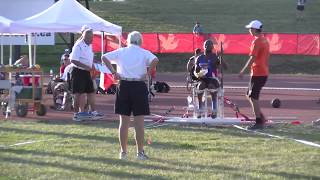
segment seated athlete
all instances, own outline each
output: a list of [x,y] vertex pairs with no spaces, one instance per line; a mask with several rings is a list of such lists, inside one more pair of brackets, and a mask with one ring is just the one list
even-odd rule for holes
[[[194,71],[195,76],[199,79],[199,82],[197,87],[200,91],[206,89],[204,88],[212,89],[216,89],[220,87],[219,80],[216,78],[217,74],[217,70],[220,65],[220,62],[216,53],[213,53],[213,41],[211,40],[206,40],[204,43],[204,54],[201,55],[197,57],[195,64],[195,73]],[[216,97],[217,93],[215,92],[210,92],[212,99],[212,112],[210,116],[213,118],[216,118],[217,111],[216,108]],[[203,92],[198,93],[199,110],[203,109],[202,104],[202,100]],[[227,67],[225,63],[222,60],[222,64],[223,68]],[[199,114],[197,118],[201,118],[201,114]]]

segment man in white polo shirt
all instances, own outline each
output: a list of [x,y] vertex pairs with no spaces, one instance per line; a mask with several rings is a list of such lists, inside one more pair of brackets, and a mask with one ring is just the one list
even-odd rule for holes
[[[105,54],[102,56],[102,60],[111,71],[115,78],[116,79],[120,80],[117,92],[115,107],[115,113],[120,115],[119,136],[121,150],[119,158],[122,159],[127,159],[127,151],[128,131],[131,113],[133,114],[135,127],[135,136],[137,148],[137,159],[142,160],[148,159],[144,152],[143,146],[144,138],[144,115],[149,115],[150,113],[148,99],[148,89],[145,82],[146,75],[151,75],[151,70],[154,69],[159,59],[149,51],[141,48],[142,42],[142,36],[138,31],[134,31],[128,34],[127,42],[128,46]],[[111,62],[117,64],[117,71],[112,67]]]
[[73,120],[78,121],[86,120],[92,117],[91,113],[85,112],[86,96],[87,94],[88,101],[92,100],[94,95],[95,95],[92,80],[90,74],[93,64],[93,60],[94,54],[92,50],[93,30],[87,27],[82,30],[82,35],[72,48],[72,52],[70,56],[71,63],[73,64],[73,68],[71,77],[71,81],[72,91],[75,96],[74,99],[74,106],[75,112]]

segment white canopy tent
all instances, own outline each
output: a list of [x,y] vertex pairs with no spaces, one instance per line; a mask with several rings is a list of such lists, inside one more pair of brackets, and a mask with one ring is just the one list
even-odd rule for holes
[[[111,23],[101,18],[90,11],[83,6],[75,0],[60,0],[47,9],[37,14],[22,20],[17,21],[10,23],[10,32],[19,33],[29,33],[29,55],[30,65],[32,64],[31,47],[31,33],[46,32],[80,32],[82,26],[87,25],[93,29],[93,31],[101,31],[113,35],[120,37],[122,33],[122,27]],[[103,44],[103,37],[102,42]]]
[[[0,35],[1,52],[1,64],[4,64],[3,58],[3,54],[4,54],[3,50],[2,35],[6,33],[10,33],[10,25],[12,22],[13,21],[2,16],[0,16],[0,33],[1,37]],[[10,61],[8,62],[12,62],[11,57],[12,59],[12,45],[10,45]]]
[[102,31],[111,34],[115,35],[120,36],[122,32],[122,27],[111,23],[101,18],[90,11],[83,6],[75,0],[60,0],[44,11],[32,16],[22,20],[16,21],[12,23],[10,28],[12,32],[19,33],[24,33],[47,32],[79,32],[83,25],[87,25],[91,27],[95,31]]
[[13,21],[2,16],[0,16],[0,33],[8,33],[10,32],[9,27],[12,22]]

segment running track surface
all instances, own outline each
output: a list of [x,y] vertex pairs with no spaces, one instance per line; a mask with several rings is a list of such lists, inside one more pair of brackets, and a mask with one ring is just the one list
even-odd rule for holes
[[[270,117],[295,117],[300,121],[304,123],[311,123],[312,121],[320,118],[320,104],[317,103],[320,97],[320,75],[273,75],[269,77],[266,87],[271,88],[262,90],[260,97],[260,105],[265,116]],[[168,115],[181,117],[185,111],[184,108],[187,104],[186,97],[191,94],[183,87],[186,85],[185,78],[186,73],[162,73],[157,75],[156,81],[165,81],[171,86],[170,93],[157,93],[150,105],[152,113],[163,115],[170,107],[175,106],[175,109]],[[225,95],[226,97],[239,106],[241,112],[250,117],[253,117],[250,105],[244,95],[246,91],[245,86],[246,88],[250,77],[246,76],[242,79],[238,79],[237,75],[225,75],[224,79]],[[45,95],[44,102],[47,107],[48,111],[46,116],[40,117],[29,112],[26,118],[17,118],[14,111],[9,119],[34,120],[51,120],[71,122],[73,112],[55,111],[49,108],[52,103],[52,95]],[[97,95],[97,110],[105,114],[105,118],[101,121],[118,121],[118,116],[113,113],[114,95]],[[274,98],[279,98],[281,101],[281,108],[272,108],[270,101]],[[225,117],[235,117],[235,114],[232,109],[225,105]]]

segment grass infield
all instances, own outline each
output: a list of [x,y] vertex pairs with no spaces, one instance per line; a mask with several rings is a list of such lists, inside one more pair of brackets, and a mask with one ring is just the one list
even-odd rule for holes
[[[304,145],[285,139],[277,139],[245,132],[234,128],[212,128],[197,126],[167,126],[146,130],[146,139],[151,139],[151,144],[146,144],[145,150],[150,157],[149,161],[139,161],[135,159],[135,152],[133,136],[133,130],[130,128],[129,139],[129,161],[118,160],[119,146],[117,136],[117,122],[74,123],[70,122],[42,121],[0,121],[0,179],[293,179],[319,179],[320,155],[320,149]],[[264,131],[272,134],[311,141],[320,144],[320,134],[319,129],[310,126],[296,125],[278,125]],[[33,143],[13,146],[14,144],[33,141]]]

